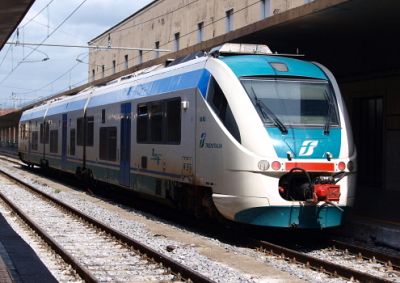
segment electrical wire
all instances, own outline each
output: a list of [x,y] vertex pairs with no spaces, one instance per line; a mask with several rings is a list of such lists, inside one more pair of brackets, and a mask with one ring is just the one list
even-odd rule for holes
[[[184,8],[200,0],[195,0],[181,7],[176,10],[169,12],[137,24],[129,27],[111,32],[115,33],[134,28],[135,27],[149,22],[156,19],[173,13],[180,9]],[[40,88],[27,92],[21,92],[17,94],[26,94],[36,92],[41,90],[52,84],[72,71],[79,63],[79,62],[73,66],[61,75],[55,79]],[[256,1],[243,7],[243,8],[233,11],[232,15],[240,12],[246,9],[255,5],[261,1],[259,0]],[[211,22],[203,26],[203,28],[214,24],[228,17],[224,16]],[[75,83],[70,85],[69,87],[79,85],[85,82],[87,82],[87,78],[83,79],[85,80],[81,80]],[[195,29],[183,35],[182,34],[181,38],[192,34],[198,32],[198,29]],[[161,45],[160,48],[167,45],[174,41],[174,38]],[[59,93],[63,91],[68,90],[68,88],[63,88],[53,93]],[[127,60],[131,62],[139,57],[139,55]],[[126,63],[124,62],[116,63],[116,67]],[[144,55],[149,53],[153,51],[144,51],[143,54]],[[107,71],[111,70],[114,67],[110,67],[104,70]],[[78,7],[79,8],[83,3],[88,0],[84,0]],[[100,66],[99,64],[95,66]],[[52,32],[49,36],[53,33]],[[4,81],[3,80],[0,84]]]
[[[54,0],[50,0],[35,16],[31,18],[24,24],[20,27],[18,27],[18,29],[22,29],[26,27],[30,22],[34,21],[34,19],[40,15]],[[11,46],[9,46],[9,47],[6,52],[6,53],[3,58],[0,64],[0,68],[1,67],[7,56],[9,51],[10,51]],[[16,33],[14,33],[12,41],[14,41],[16,37]],[[18,38],[17,39],[18,41]]]
[[[0,63],[0,67],[1,67],[7,56],[10,50],[13,46],[11,45],[9,45],[7,50],[1,62]],[[14,34],[14,36],[12,40],[14,41],[16,37],[16,34]]]
[[[50,82],[45,85],[44,85],[41,87],[30,91],[24,92],[15,92],[15,93],[20,95],[23,94],[28,94],[36,92],[42,90],[51,85],[60,79],[65,76],[69,73],[81,63],[82,62],[76,62],[75,64],[66,71]],[[88,57],[88,55],[85,56],[84,55],[82,59],[84,59]]]
[[[257,4],[261,2],[262,1],[258,0],[248,5],[247,5],[240,9],[236,10],[233,11],[232,15],[233,15],[242,11]],[[203,26],[203,28],[207,27],[227,18],[228,17],[224,16],[211,22]],[[198,29],[195,29],[183,35],[182,34],[181,38],[192,34],[198,32]],[[160,47],[164,47],[174,41],[174,39],[172,39],[161,45]],[[128,62],[131,62],[135,60],[140,56],[138,55],[128,60]],[[117,63],[116,66],[119,66],[125,64],[125,62],[120,62],[122,63]],[[182,8],[187,6],[192,3],[199,1],[197,0],[191,2],[184,6]],[[148,54],[148,53],[153,51],[144,51],[142,55]],[[114,67],[110,67],[105,69],[105,72],[110,70]],[[175,10],[167,13],[163,15],[165,15],[170,14],[178,10]],[[87,80],[85,79],[85,80],[80,81],[76,84],[82,83]],[[154,20],[162,16],[157,16],[159,17],[157,17],[153,18]],[[136,26],[137,26],[141,24],[137,24]],[[151,21],[149,20],[150,21],[145,21],[147,22]],[[128,27],[130,28],[134,27],[132,26],[133,27]],[[128,29],[127,27],[125,30]]]
[[32,21],[42,13],[54,0],[50,0],[35,16],[31,18],[24,24],[19,28],[21,29],[25,27]]
[[167,12],[158,16],[154,17],[142,22],[136,24],[125,28],[110,32],[110,34],[113,34],[121,32],[147,23],[155,20],[159,18],[164,17],[177,11],[189,6],[194,3],[199,2],[199,0],[194,0],[194,1],[187,3],[187,4],[177,8],[178,9],[168,12]]
[[40,44],[42,44],[55,33],[67,20],[72,17],[75,13],[87,0],[83,0],[65,19],[53,30],[52,30],[50,34],[48,34],[46,38],[40,43],[39,43],[37,47],[32,50],[29,54],[24,57],[23,58],[8,74],[4,79],[0,81],[0,85],[6,81],[16,69],[20,66],[22,62],[26,59],[42,45]]

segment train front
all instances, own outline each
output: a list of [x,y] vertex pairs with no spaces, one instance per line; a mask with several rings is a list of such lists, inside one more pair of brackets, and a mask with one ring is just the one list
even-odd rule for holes
[[[285,57],[253,55],[220,57],[220,60],[224,62],[236,77],[239,83],[236,90],[221,80],[222,84],[240,130],[242,148],[234,149],[225,157],[226,171],[224,185],[230,189],[221,194],[215,193],[213,199],[219,211],[227,217],[239,222],[263,226],[310,228],[323,228],[340,226],[345,209],[352,205],[354,197],[356,152],[353,143],[349,119],[337,84],[331,73],[324,67],[318,64]],[[240,103],[236,101],[240,95],[244,93],[250,104],[247,110],[244,100]],[[235,92],[234,97],[228,92]]]

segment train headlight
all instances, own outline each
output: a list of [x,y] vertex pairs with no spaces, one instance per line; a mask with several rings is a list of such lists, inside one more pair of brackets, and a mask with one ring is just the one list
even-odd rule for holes
[[269,169],[270,165],[268,161],[266,160],[262,160],[258,162],[258,166],[259,170],[263,171],[267,171]]

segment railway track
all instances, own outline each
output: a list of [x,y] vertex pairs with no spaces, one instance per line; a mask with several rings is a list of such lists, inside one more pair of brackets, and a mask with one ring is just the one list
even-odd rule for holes
[[335,262],[331,260],[323,259],[319,256],[313,255],[280,245],[265,241],[255,240],[251,240],[251,247],[267,254],[277,256],[294,264],[299,264],[304,267],[328,274],[333,277],[341,277],[351,281],[368,282],[393,282],[394,277],[390,274],[398,274],[394,276],[398,278],[400,282],[400,267],[398,264],[400,259],[397,257],[353,245],[347,243],[334,240],[328,240],[327,247],[328,251],[336,254],[336,257],[345,257],[350,258],[362,265],[369,263],[376,263],[382,266],[380,272],[385,275],[376,275],[371,272],[367,272],[341,264]]
[[[282,258],[291,263],[315,270],[319,272],[325,273],[333,277],[341,277],[349,280],[353,280],[363,282],[393,282],[391,276],[381,276],[349,267],[341,263],[334,262],[311,255],[306,252],[299,251],[297,248],[293,249],[288,247],[264,241],[252,240],[251,247],[263,252]],[[361,265],[367,262],[380,264],[385,271],[380,273],[392,273],[399,278],[396,282],[400,282],[400,267],[399,268],[400,259],[397,257],[353,245],[335,240],[328,240],[322,245],[327,247],[327,253],[337,253],[339,257],[351,257]],[[199,280],[191,279],[189,280],[201,282],[202,278]],[[175,271],[175,274],[179,273],[184,274],[180,271]],[[4,160],[11,162],[16,163],[9,160]]]
[[[17,184],[19,188],[0,191],[0,196],[6,204],[36,232],[54,250],[69,264],[73,267],[80,276],[87,282],[109,281],[168,281],[172,280],[177,281],[183,280],[197,282],[212,282],[211,280],[164,255],[146,246],[58,200],[42,192],[25,182],[0,169],[0,173],[3,177]],[[20,191],[16,195],[15,190]]]

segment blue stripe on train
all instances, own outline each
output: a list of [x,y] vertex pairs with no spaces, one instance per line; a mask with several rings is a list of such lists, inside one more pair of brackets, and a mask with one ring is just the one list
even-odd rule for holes
[[[131,100],[137,98],[151,96],[166,93],[174,92],[187,89],[198,89],[203,97],[205,97],[208,85],[211,75],[206,69],[200,69],[189,72],[180,74],[157,80],[142,84],[135,85],[115,91],[113,91],[100,95],[93,96],[90,101],[88,107],[93,107]],[[48,116],[63,113],[80,109],[83,109],[86,102],[87,98],[82,98],[84,99],[69,102],[54,106],[49,109]],[[43,116],[47,108],[43,108],[38,111],[30,113],[24,117],[24,120],[43,117]]]
[[120,101],[125,101],[138,98],[151,96],[165,93],[169,93],[187,89],[193,89],[198,88],[202,95],[205,96],[205,95],[210,77],[210,73],[204,69],[197,70],[177,75],[146,83],[138,85],[131,86],[128,88],[110,92],[102,95],[92,97],[88,106],[89,108],[107,104],[111,104]]

